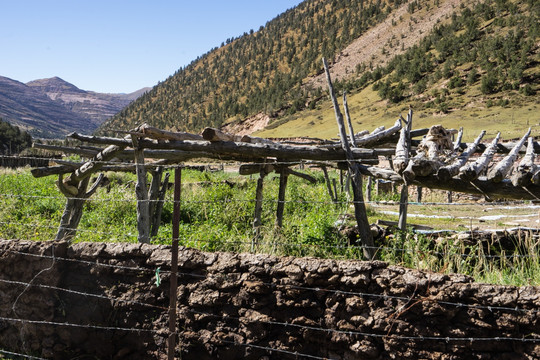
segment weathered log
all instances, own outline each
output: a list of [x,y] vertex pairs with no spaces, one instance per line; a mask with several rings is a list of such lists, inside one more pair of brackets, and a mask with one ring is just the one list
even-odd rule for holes
[[99,151],[99,150],[82,149],[78,147],[73,147],[53,145],[37,143],[33,143],[32,147],[39,149],[43,149],[45,150],[63,152],[69,154],[75,154],[80,155],[86,157],[92,157],[96,155]]
[[532,176],[531,181],[532,184],[536,185],[540,185],[540,167],[536,166],[535,171]]
[[409,116],[413,110],[410,110],[406,124],[401,130],[399,139],[397,145],[396,143],[395,157],[393,161],[394,169],[397,173],[401,175],[406,168],[409,162],[410,140],[411,122]]
[[533,176],[537,171],[537,167],[535,164],[534,139],[531,137],[528,138],[528,143],[525,155],[517,167],[516,171],[513,175],[511,180],[514,186],[526,186],[530,184]]
[[308,181],[313,184],[315,184],[317,181],[313,176],[303,173],[295,171],[289,168],[285,167],[284,170],[287,175],[293,175],[304,179]]
[[427,176],[436,173],[442,163],[439,159],[445,152],[452,149],[451,134],[440,125],[435,125],[430,128],[428,133],[417,148],[417,154],[409,162],[406,169],[402,173],[406,183],[410,183],[416,176]]
[[500,131],[494,140],[490,144],[486,149],[482,155],[473,163],[468,164],[464,166],[460,169],[459,177],[463,180],[467,181],[471,181],[479,177],[482,171],[486,169],[496,152],[497,144],[500,138]]
[[[413,180],[412,185],[422,186],[426,188],[437,189],[449,191],[467,193],[476,195],[487,196],[491,199],[535,200],[540,199],[540,186],[529,186],[526,190],[523,187],[515,186],[508,180],[504,180],[499,183],[490,182],[484,177],[480,177],[475,180],[473,185],[470,181],[465,181],[454,177],[444,181],[436,175],[430,175],[432,176],[420,177]],[[362,174],[373,177],[392,181],[398,183],[402,183],[403,179],[395,171],[374,166],[368,166],[359,164],[359,168]],[[540,170],[538,173],[540,179]]]
[[[314,146],[297,146],[278,144],[271,146],[260,144],[241,143],[222,141],[223,142],[179,141],[171,141],[166,143],[158,144],[145,140],[139,142],[144,149],[177,150],[189,152],[195,151],[208,154],[215,158],[230,157],[230,158],[249,159],[255,160],[268,157],[279,158],[287,161],[292,160],[317,160],[321,161],[332,160],[343,160],[346,158],[344,150],[340,149],[331,149]],[[385,154],[385,152],[380,152],[375,149],[361,149],[357,148],[352,150],[353,160],[376,159],[379,154]]]
[[88,198],[94,194],[104,178],[104,174],[100,174],[92,186],[87,190],[90,178],[88,177],[82,180],[78,185],[77,190],[77,194],[74,196],[68,191],[64,185],[62,174],[60,174],[57,183],[59,189],[67,198],[66,203],[59,227],[56,235],[55,240],[71,241],[76,234],[79,223],[83,212],[84,204]]
[[[399,168],[401,171],[400,175],[403,175],[404,167],[409,166],[409,156],[411,148],[411,140],[410,133],[412,126],[413,110],[409,109],[405,128],[401,130],[400,139],[398,144],[400,148],[399,151],[400,156],[398,164]],[[404,183],[401,189],[400,198],[398,228],[402,231],[406,230],[408,207],[408,184],[406,178],[404,177]],[[396,147],[396,156],[398,153],[398,147]]]
[[354,132],[348,106],[346,92],[345,90],[343,93],[343,102],[344,110],[349,130],[350,138],[352,147],[357,147],[357,144],[356,144]]
[[286,165],[268,163],[263,165],[259,164],[244,164],[240,165],[239,170],[239,175],[250,175],[260,173],[263,166],[266,173],[270,173],[274,171],[279,172],[283,171],[288,175],[292,175],[297,176],[306,180],[312,183],[316,183],[317,181],[313,176],[303,173],[295,171],[291,169]]
[[[42,167],[31,169],[31,174],[36,178],[54,175],[69,173],[80,167],[84,163],[71,163],[67,161],[62,161],[58,160],[54,162],[60,163],[61,165],[54,166]],[[120,164],[116,165],[105,165],[101,167],[100,171],[127,172],[135,172],[136,168],[134,164],[133,165],[125,164]],[[154,168],[160,166],[168,165],[170,160],[160,160],[155,162],[147,164],[147,168]]]
[[[125,149],[129,145],[127,136],[121,145],[109,145],[72,173],[64,180],[64,184],[67,190],[74,195],[77,194],[77,187],[80,181],[88,177],[93,173],[98,171],[103,167],[105,162],[113,158],[121,151]],[[133,131],[135,131],[135,132],[139,131],[139,127]]]
[[372,188],[373,178],[370,176],[368,176],[367,179],[366,188],[366,192],[365,197],[366,201],[370,202],[372,199]]
[[383,125],[384,126],[380,126],[374,129],[370,134],[371,135],[375,135],[385,130],[385,126]]
[[332,189],[331,180],[330,180],[326,166],[321,166],[321,168],[324,174],[325,182],[330,198],[331,199],[333,203],[337,203],[337,193],[335,194]]
[[239,174],[244,176],[249,175],[260,173],[263,167],[264,167],[266,173],[270,173],[274,171],[275,171],[275,164],[269,163],[267,164],[244,164],[240,165],[239,170]]
[[102,137],[101,136],[85,135],[73,132],[65,136],[68,138],[72,138],[77,140],[91,143],[95,144],[108,145],[115,145],[119,147],[125,148],[126,147],[131,146],[131,141],[126,138]]
[[327,62],[323,57],[323,64],[325,69],[329,92],[333,105],[338,126],[343,150],[348,161],[351,178],[353,185],[353,196],[355,212],[355,216],[357,223],[361,242],[364,247],[364,256],[369,260],[373,259],[375,255],[375,249],[372,232],[371,233],[362,192],[362,176],[359,169],[359,164],[355,160],[353,151],[358,149],[351,149],[348,143],[343,117],[339,108],[333,87]]
[[157,205],[157,201],[161,185],[161,180],[163,172],[162,166],[157,168],[150,171],[152,179],[148,191],[149,206],[150,228],[150,237],[152,237],[151,232],[152,234],[152,229],[154,224],[153,220],[154,216],[153,216]]
[[137,179],[135,190],[137,201],[137,217],[138,239],[138,243],[150,243],[150,211],[146,181],[146,170],[144,164],[144,156],[143,149],[139,147],[139,140],[136,135],[132,135],[133,147],[135,151],[135,160]]
[[454,143],[453,151],[456,152],[461,148],[461,142],[463,135],[463,127],[460,127],[457,137]]
[[445,181],[455,176],[459,173],[460,168],[461,168],[465,165],[472,154],[474,154],[479,143],[487,131],[483,130],[473,143],[469,144],[465,151],[450,165],[445,166],[440,168],[437,173],[438,177]]
[[369,134],[370,132],[367,130],[363,130],[358,132],[354,135],[356,137],[354,138],[359,138]]
[[288,180],[288,174],[286,171],[287,168],[283,167],[280,172],[280,180],[278,194],[278,201],[276,211],[276,215],[275,228],[281,228],[283,223],[283,215],[285,206],[285,202],[286,188]]
[[[394,221],[393,221],[378,219],[376,223],[378,225],[383,226],[394,227],[398,227],[398,222]],[[413,229],[416,230],[433,230],[433,228],[425,225],[413,224],[409,224],[408,226]]]
[[254,219],[253,224],[253,229],[254,235],[252,239],[251,250],[253,253],[258,242],[260,235],[260,229],[262,225],[262,212],[263,194],[263,190],[264,178],[267,174],[263,166],[262,168],[257,183],[255,201]]
[[172,132],[163,130],[150,126],[147,124],[142,124],[136,132],[140,132],[146,136],[154,139],[161,140],[203,140],[202,136],[185,132]]
[[203,139],[209,141],[213,142],[218,141],[230,141],[241,142],[242,140],[242,136],[238,135],[229,134],[217,129],[209,127],[208,127],[203,130],[202,135]]
[[271,141],[273,140],[247,135],[243,135],[241,138],[241,142],[256,144],[276,145],[280,144],[278,143],[280,142]]
[[161,218],[166,192],[168,188],[170,173],[166,172],[164,178],[162,182],[161,188],[158,193],[157,198],[152,215],[152,223],[150,235],[152,238],[157,236],[158,232],[161,222]]
[[511,169],[517,157],[520,150],[529,136],[531,131],[530,127],[527,132],[505,158],[499,162],[496,166],[489,171],[488,176],[488,180],[496,182],[500,182],[504,179]]
[[368,135],[360,138],[356,138],[356,145],[364,147],[372,146],[378,143],[383,143],[385,142],[396,133],[402,129],[402,119],[401,117],[397,119],[395,123],[391,128],[374,133]]

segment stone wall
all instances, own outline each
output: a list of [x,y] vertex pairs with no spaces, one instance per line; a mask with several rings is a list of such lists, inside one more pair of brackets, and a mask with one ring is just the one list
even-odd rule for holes
[[[183,359],[301,359],[305,358],[362,359],[540,359],[540,288],[484,285],[474,283],[466,276],[429,273],[388,265],[382,262],[342,261],[307,258],[282,258],[257,254],[206,253],[181,247],[179,257],[178,298],[178,354]],[[51,359],[165,359],[168,322],[170,247],[133,244],[88,243],[70,245],[64,243],[13,241],[0,241],[0,349]],[[156,286],[156,270],[159,266],[161,284]]]

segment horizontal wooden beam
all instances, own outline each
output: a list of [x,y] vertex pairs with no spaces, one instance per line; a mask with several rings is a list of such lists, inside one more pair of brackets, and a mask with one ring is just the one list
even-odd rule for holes
[[[484,196],[490,200],[502,199],[523,200],[540,200],[540,186],[530,185],[527,187],[514,186],[511,181],[506,179],[498,183],[486,180],[486,177],[480,177],[473,181],[465,181],[455,177],[443,181],[436,175],[422,177],[417,177],[408,185],[415,185],[433,189],[445,190],[449,191],[466,193]],[[362,174],[399,183],[403,183],[402,177],[392,170],[380,168],[375,166],[368,166],[360,164],[359,166]]]

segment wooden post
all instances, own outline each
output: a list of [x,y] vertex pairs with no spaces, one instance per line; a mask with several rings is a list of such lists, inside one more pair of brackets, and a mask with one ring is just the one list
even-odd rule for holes
[[263,190],[264,178],[267,174],[265,167],[263,166],[261,169],[259,178],[257,182],[256,192],[255,207],[253,226],[253,230],[254,234],[252,241],[251,247],[251,251],[254,252],[260,235],[260,228],[262,224],[262,218],[261,220],[262,212],[263,194]]
[[136,188],[137,206],[137,217],[138,239],[139,243],[150,243],[150,219],[148,195],[146,181],[146,170],[144,164],[144,156],[143,149],[139,147],[139,143],[138,138],[134,135],[132,135],[132,140],[135,153],[135,159],[137,178]]
[[355,136],[352,124],[352,120],[351,120],[348,106],[346,93],[344,90],[343,95],[343,104],[345,113],[350,135],[351,145],[352,147],[356,147],[356,143]]
[[87,189],[90,178],[86,177],[79,182],[77,186],[77,192],[74,197],[64,184],[62,174],[59,174],[57,185],[59,189],[66,197],[66,203],[59,227],[56,235],[55,240],[62,240],[71,241],[75,235],[83,212],[83,207],[85,202],[97,189],[101,183],[104,177],[102,173],[87,192]]
[[176,314],[177,292],[178,260],[179,234],[180,208],[181,182],[181,167],[177,167],[175,171],[174,196],[172,234],[173,233],[171,256],[170,294],[169,317],[168,357],[168,360],[175,360],[176,336]]
[[372,184],[373,180],[371,176],[368,176],[367,178],[366,191],[366,197],[365,195],[366,201],[371,201],[372,199]]
[[276,220],[275,224],[276,228],[281,229],[283,222],[283,216],[285,204],[285,199],[286,189],[288,178],[288,174],[285,167],[280,171],[280,180],[278,196],[278,200],[276,212]]
[[354,160],[352,152],[348,142],[343,118],[337,102],[330,76],[328,65],[325,58],[323,58],[323,63],[325,70],[330,94],[335,112],[336,120],[338,125],[342,147],[345,153],[347,159],[353,187],[353,196],[355,212],[355,217],[357,222],[360,239],[363,246],[364,255],[368,260],[372,260],[375,255],[375,247],[373,237],[368,219],[362,192],[362,176],[357,162]]
[[337,194],[334,194],[332,188],[332,184],[330,179],[328,173],[326,166],[321,166],[321,168],[323,171],[328,192],[331,199],[333,203],[336,203],[337,201]]
[[161,221],[161,216],[163,208],[164,202],[165,197],[168,186],[170,174],[166,173],[162,183],[160,191],[158,193],[153,213],[151,214],[152,220],[151,227],[151,231],[150,235],[152,238],[157,236]]
[[149,216],[152,220],[157,205],[157,201],[161,185],[161,180],[163,172],[163,167],[158,167],[150,171],[152,176],[152,180],[148,191],[149,207]]
[[[410,148],[411,142],[410,135],[410,131],[412,127],[412,117],[413,113],[412,109],[409,109],[407,119],[407,123],[405,127],[402,131],[400,138],[401,147],[396,147],[396,161],[393,162],[397,166],[399,174],[399,169],[402,169],[402,171],[407,167],[409,158]],[[404,183],[401,189],[398,228],[402,231],[406,230],[407,217],[408,205],[408,187],[406,183]],[[400,157],[403,157],[398,165],[397,163],[398,151],[400,152]]]
[[399,210],[399,214],[398,227],[401,231],[405,231],[406,229],[407,218],[408,204],[408,186],[404,183],[401,188],[400,203]]
[[417,198],[416,202],[419,203],[423,202],[422,201],[422,197],[423,187],[421,186],[417,186]]
[[453,201],[453,193],[452,191],[448,191],[447,194],[447,199],[448,203],[452,203]]

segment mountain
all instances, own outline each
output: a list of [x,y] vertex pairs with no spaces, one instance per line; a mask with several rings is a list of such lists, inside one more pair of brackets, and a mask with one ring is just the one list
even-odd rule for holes
[[[105,133],[111,129],[130,129],[143,122],[163,128],[198,132],[205,126],[222,126],[239,131],[246,124],[266,127],[260,134],[264,136],[287,136],[299,134],[323,137],[335,136],[336,130],[327,95],[321,60],[323,56],[329,60],[335,87],[339,92],[346,90],[350,95],[351,113],[358,125],[376,127],[385,122],[392,124],[399,113],[411,105],[419,115],[420,124],[434,121],[452,126],[464,121],[481,126],[495,126],[520,131],[534,114],[538,101],[535,95],[540,89],[540,2],[533,0],[484,0],[473,2],[462,0],[306,0],[295,8],[288,10],[259,29],[227,41],[181,69],[102,125],[98,132]],[[503,120],[510,115],[511,122]]]
[[57,77],[32,81],[26,84],[4,77],[0,77],[0,118],[1,118],[26,130],[35,137],[58,138],[70,132],[75,131],[83,133],[91,133],[105,120],[118,112],[143,92],[150,88],[145,88],[131,94],[105,94],[81,90],[75,86]]

